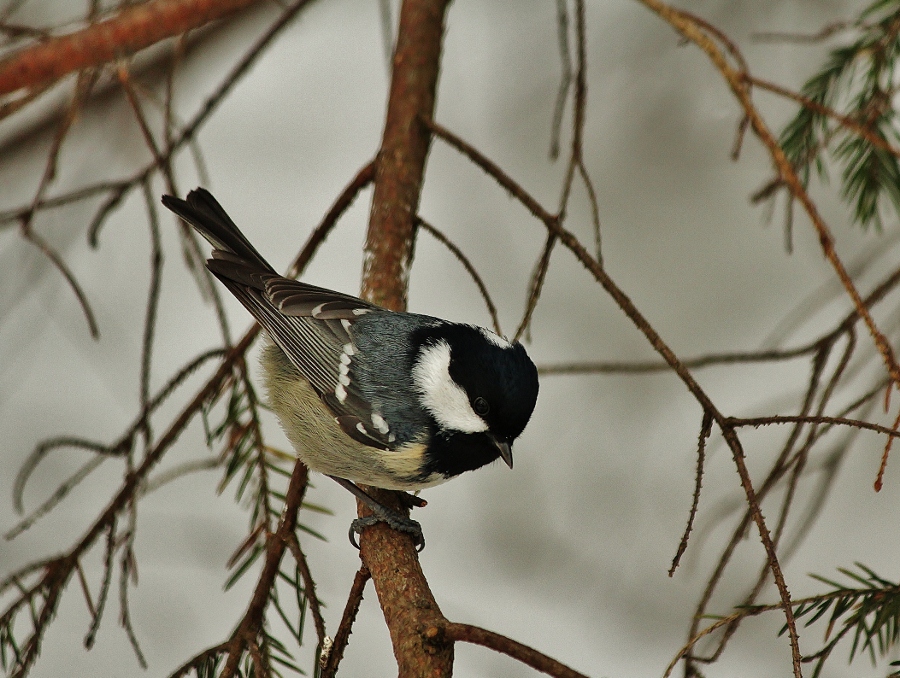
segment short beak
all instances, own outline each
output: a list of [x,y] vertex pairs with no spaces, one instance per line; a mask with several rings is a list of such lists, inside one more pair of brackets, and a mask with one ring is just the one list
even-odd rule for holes
[[511,445],[506,440],[496,437],[491,438],[498,449],[502,459],[508,466],[511,470],[513,467],[513,459]]

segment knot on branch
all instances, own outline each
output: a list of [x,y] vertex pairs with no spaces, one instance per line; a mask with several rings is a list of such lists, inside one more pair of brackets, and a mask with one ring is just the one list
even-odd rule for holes
[[447,647],[452,645],[453,641],[447,638],[445,619],[444,620],[421,624],[417,629],[417,633],[421,637],[424,650],[430,654],[436,654],[445,650]]

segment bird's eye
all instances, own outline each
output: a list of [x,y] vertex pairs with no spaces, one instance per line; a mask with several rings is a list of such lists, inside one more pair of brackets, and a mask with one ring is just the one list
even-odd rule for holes
[[490,408],[488,402],[484,398],[479,396],[474,399],[473,404],[473,408],[476,413],[480,416],[484,416],[488,413]]

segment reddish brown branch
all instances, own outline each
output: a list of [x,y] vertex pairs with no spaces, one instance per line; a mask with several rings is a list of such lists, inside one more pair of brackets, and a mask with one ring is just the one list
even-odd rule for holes
[[[378,158],[373,199],[365,248],[362,295],[369,300],[394,310],[404,310],[406,306],[408,273],[412,257],[416,217],[431,134],[421,121],[433,115],[439,70],[447,0],[405,0],[401,6],[384,132]],[[380,523],[365,529],[360,539],[360,555],[371,575],[391,638],[400,678],[448,676],[452,674],[453,646],[436,649],[427,645],[416,629],[446,622],[424,576],[411,538]],[[380,502],[399,510],[395,493],[380,491],[373,493]],[[369,509],[359,504],[360,515],[366,515]]]
[[[585,675],[574,670],[554,659],[537,651],[530,647],[497,633],[472,625],[452,622],[443,627],[443,639],[451,642],[460,641],[480,645],[506,655],[536,670],[558,678],[587,678]],[[440,631],[435,628],[431,635],[440,636]],[[426,629],[425,634],[429,634],[430,629]]]
[[162,40],[201,26],[254,4],[259,0],[149,0],[143,4],[127,7],[108,19],[90,25],[79,31],[50,39],[45,42],[25,48],[0,61],[0,95],[11,93],[22,88],[40,86],[78,70],[105,64],[115,59],[130,55]]
[[385,125],[379,154],[369,228],[365,248],[366,256],[363,275],[363,295],[369,300],[392,310],[405,310],[408,272],[411,261],[415,227],[414,221],[420,198],[430,135],[421,120],[432,116],[434,110],[447,0],[407,0],[402,4]]

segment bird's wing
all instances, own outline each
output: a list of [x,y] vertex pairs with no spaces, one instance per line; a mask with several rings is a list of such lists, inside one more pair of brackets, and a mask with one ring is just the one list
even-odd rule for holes
[[163,203],[195,228],[215,247],[207,266],[251,313],[334,413],[336,420],[348,435],[366,445],[388,449],[393,441],[385,421],[360,392],[354,380],[355,348],[349,329],[362,314],[373,312],[390,312],[355,297],[282,277],[260,255],[212,195],[203,188],[190,191],[186,200],[164,195]]
[[356,349],[349,328],[363,315],[373,312],[390,312],[354,297],[251,268],[227,254],[223,256],[217,252],[207,265],[253,315],[336,416],[336,421],[349,436],[364,444],[388,450],[393,442],[388,425],[361,392],[355,379]]

